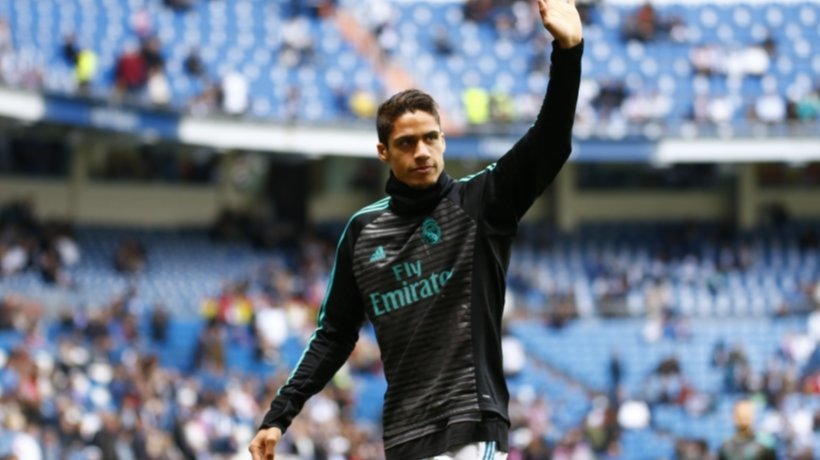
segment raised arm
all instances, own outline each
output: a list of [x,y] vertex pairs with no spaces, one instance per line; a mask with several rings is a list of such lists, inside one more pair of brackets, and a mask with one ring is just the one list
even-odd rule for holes
[[512,231],[534,201],[552,181],[571,153],[571,135],[580,84],[583,38],[581,21],[574,0],[537,0],[543,25],[554,37],[548,88],[538,116],[529,130],[489,171],[486,193],[487,212],[486,217],[493,227],[502,232]]

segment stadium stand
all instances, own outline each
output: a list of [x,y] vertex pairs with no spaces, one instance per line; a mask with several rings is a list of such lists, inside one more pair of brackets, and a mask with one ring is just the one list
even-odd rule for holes
[[[538,107],[545,82],[547,40],[538,32],[525,2],[502,2],[482,13],[471,12],[471,2],[390,2],[379,0],[297,8],[298,2],[250,0],[194,2],[187,10],[169,8],[159,1],[104,0],[30,1],[14,0],[0,4],[0,18],[6,18],[10,36],[3,76],[8,85],[39,86],[46,91],[71,94],[78,90],[77,59],[66,59],[64,40],[73,36],[73,57],[88,49],[96,56],[87,93],[102,98],[125,97],[115,90],[125,52],[157,39],[158,55],[148,60],[161,70],[157,85],[150,83],[147,67],[139,71],[136,100],[150,104],[152,86],[168,86],[168,97],[159,97],[160,105],[202,114],[211,111],[220,90],[225,100],[240,101],[226,111],[279,121],[332,122],[355,116],[372,117],[373,104],[394,84],[384,62],[400,63],[406,78],[431,92],[456,121],[500,125],[530,118]],[[588,46],[577,134],[583,135],[601,124],[615,130],[649,124],[677,132],[682,122],[693,121],[700,125],[783,125],[787,121],[810,124],[818,118],[818,6],[815,2],[690,4],[662,3],[648,12],[633,5],[599,2],[588,8],[586,30]],[[197,50],[200,71],[190,72],[187,63],[192,50]],[[634,30],[642,14],[652,33],[636,34]],[[475,101],[484,107],[477,119],[468,113]],[[337,8],[353,20],[342,23],[332,9]],[[363,32],[352,36],[345,30],[352,25]],[[369,33],[370,48],[359,43]]]
[[[524,452],[543,444],[554,451],[591,451],[614,458],[671,458],[683,442],[701,442],[713,453],[731,433],[731,406],[738,398],[755,394],[765,411],[760,423],[777,438],[783,456],[819,446],[820,436],[800,422],[820,408],[812,377],[820,369],[809,312],[818,308],[818,248],[807,235],[818,225],[800,221],[776,231],[766,229],[720,242],[738,257],[747,242],[757,249],[737,259],[720,252],[708,238],[698,237],[661,261],[658,249],[692,225],[642,225],[645,235],[626,224],[591,225],[562,240],[555,231],[554,248],[534,250],[534,241],[519,243],[511,271],[508,340],[517,341],[526,358],[519,365],[515,349],[508,352],[515,448]],[[299,249],[255,250],[244,241],[214,242],[203,230],[127,230],[94,227],[52,231],[29,216],[22,205],[9,204],[4,211],[5,259],[14,247],[32,248],[27,263],[0,279],[3,410],[7,414],[20,412],[29,429],[8,423],[6,451],[16,433],[35,433],[44,451],[65,453],[114,448],[99,442],[110,414],[129,415],[134,403],[157,402],[159,414],[139,413],[144,426],[112,426],[121,449],[135,436],[181,451],[228,453],[247,443],[260,403],[297,362],[310,333],[328,273],[333,242],[307,239]],[[384,388],[372,332],[367,328],[349,366],[306,411],[305,426],[295,425],[290,450],[306,457],[302,436],[314,436],[314,450],[378,457],[378,425]],[[717,277],[687,311],[685,296],[669,295],[658,311],[653,311],[652,276],[683,286]],[[78,260],[55,278],[44,277],[42,249],[75,238]],[[778,295],[762,297],[760,309],[720,308],[718,297],[732,297],[732,276],[745,281],[743,292],[776,288]],[[603,309],[604,297],[595,287],[599,277],[628,278],[627,289],[644,292],[621,299],[633,307]],[[133,238],[144,248],[144,263],[131,273],[114,267],[119,247]],[[267,309],[276,309],[287,324],[284,337],[266,337],[259,322]],[[624,413],[630,405],[612,406],[616,401],[647,405],[647,421]],[[136,396],[122,388],[124,374],[137,382]],[[686,268],[692,256],[712,270]],[[613,386],[612,360],[618,360],[618,380]],[[41,235],[47,243],[30,245],[31,235]],[[579,306],[584,297],[592,304],[586,312]],[[630,274],[612,273],[621,263]],[[715,227],[694,226],[702,235]],[[51,397],[70,388],[71,397]],[[163,392],[161,382],[168,381],[173,391]],[[41,383],[30,388],[28,375]],[[561,317],[559,305],[569,306]]]

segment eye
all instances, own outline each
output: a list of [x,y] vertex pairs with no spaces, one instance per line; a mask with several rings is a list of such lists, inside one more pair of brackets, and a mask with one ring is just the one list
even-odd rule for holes
[[397,145],[402,148],[405,148],[410,146],[411,144],[411,140],[408,138],[401,138],[397,141]]

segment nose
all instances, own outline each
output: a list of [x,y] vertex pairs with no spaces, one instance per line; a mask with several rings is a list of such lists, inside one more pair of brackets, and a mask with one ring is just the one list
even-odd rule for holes
[[430,154],[429,147],[423,142],[417,142],[414,154],[414,159],[418,162],[422,162],[427,160],[431,156]]

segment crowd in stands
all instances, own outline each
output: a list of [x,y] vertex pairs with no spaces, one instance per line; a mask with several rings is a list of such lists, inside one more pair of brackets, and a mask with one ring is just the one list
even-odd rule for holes
[[18,200],[3,205],[0,209],[0,280],[4,277],[12,276],[26,270],[36,270],[45,284],[70,285],[71,279],[65,269],[80,263],[81,251],[73,236],[72,228],[67,224],[59,222],[41,222],[35,218],[32,202],[24,200]]
[[[287,337],[298,336],[302,347],[314,325],[313,321],[321,292],[310,293],[316,286],[302,286],[305,280],[280,267],[272,270],[263,292],[276,291],[272,294],[249,295],[247,283],[229,284],[215,299],[203,302],[203,322],[189,361],[175,368],[161,365],[163,353],[172,353],[176,344],[169,329],[182,318],[171,316],[161,305],[141,306],[134,292],[127,292],[100,309],[84,311],[62,310],[57,317],[48,314],[37,301],[7,294],[0,303],[0,335],[9,342],[0,355],[0,408],[4,429],[0,438],[0,457],[23,459],[114,459],[230,458],[243,451],[255,431],[265,401],[269,401],[288,374],[278,350]],[[357,403],[353,390],[358,376],[376,377],[380,371],[377,349],[371,338],[364,336],[346,367],[326,389],[310,401],[281,444],[282,458],[381,458],[382,452],[377,421],[354,421],[352,406]],[[516,428],[525,427],[529,435],[518,441],[516,458],[543,458],[548,421],[547,404],[539,397],[535,407],[517,399],[512,402]],[[269,375],[232,366],[229,347],[254,349],[253,367],[274,363]],[[310,262],[301,271],[311,272]],[[568,441],[567,450],[578,441]]]
[[[601,234],[599,243],[583,246],[588,239],[576,237],[531,244],[526,251],[539,255],[511,266],[510,283],[540,304],[545,298],[554,304],[550,319],[561,325],[563,318],[594,313],[602,316],[645,315],[650,320],[646,333],[648,340],[670,335],[686,336],[686,324],[680,318],[695,314],[729,314],[732,309],[738,314],[777,315],[807,314],[812,311],[819,283],[812,276],[814,258],[801,258],[801,254],[813,254],[819,248],[817,228],[810,226],[794,231],[778,243],[737,232],[731,225],[704,226],[689,222],[664,227],[638,228],[617,236]],[[738,299],[742,287],[768,297],[766,306],[752,307],[753,299]],[[789,227],[789,217],[778,207],[771,218],[783,229]],[[687,295],[706,297],[705,311],[696,311]],[[795,269],[779,269],[788,259]],[[588,283],[582,291],[578,289],[578,278]]]
[[[605,55],[617,71],[603,72],[594,68],[583,81],[577,120],[579,134],[653,126],[663,128],[669,123],[689,120],[696,125],[711,126],[737,123],[744,119],[753,125],[780,126],[786,123],[797,126],[817,120],[820,112],[820,84],[811,72],[796,72],[785,78],[795,57],[810,58],[811,38],[792,31],[785,35],[774,26],[783,19],[780,12],[758,11],[753,21],[747,8],[723,12],[739,30],[731,40],[701,38],[699,30],[714,27],[721,16],[709,9],[697,10],[699,19],[685,18],[679,10],[654,7],[651,1],[618,14],[603,0],[579,3],[590,34],[586,46],[597,62]],[[155,16],[157,7],[147,2],[135,5],[122,47],[111,68],[102,68],[97,50],[89,43],[79,43],[72,33],[62,37],[62,55],[74,74],[76,93],[188,112],[198,115],[221,113],[235,117],[255,113],[252,92],[260,90],[259,75],[213,61],[213,53],[192,43],[178,71],[165,67],[171,44],[162,42]],[[460,23],[465,31],[473,27],[491,31],[475,36],[485,44],[459,43],[454,32],[441,22],[433,26],[429,37],[417,35],[422,60],[430,57],[437,67],[458,67],[478,49],[495,50],[501,60],[510,46],[525,49],[530,61],[525,69],[531,89],[522,93],[500,72],[492,85],[468,72],[450,91],[462,92],[452,104],[444,97],[444,110],[472,127],[497,126],[530,121],[538,109],[549,67],[546,50],[550,40],[540,28],[532,5],[523,0],[498,2],[467,0],[462,9]],[[281,38],[266,59],[275,62],[272,73],[305,72],[300,75],[331,70],[327,84],[332,96],[322,99],[327,106],[318,108],[324,119],[372,118],[376,102],[385,96],[379,88],[390,85],[362,85],[360,81],[341,78],[333,58],[317,39],[316,23],[333,23],[338,11],[351,12],[361,30],[351,44],[370,61],[374,74],[364,80],[397,78],[385,69],[405,64],[399,50],[407,38],[399,24],[420,20],[424,13],[395,5],[388,1],[342,2],[328,1],[284,2],[275,12],[281,16]],[[9,21],[0,16],[0,81],[13,86],[42,89],[51,65],[17,51]],[[279,106],[274,112],[285,121],[300,121],[304,116],[305,91],[315,93],[317,89],[291,82],[282,87],[265,89],[278,93]],[[163,5],[180,15],[193,14],[207,2],[167,0]],[[184,86],[198,89],[181,99],[170,79],[188,79]],[[660,69],[669,50],[689,56],[670,63],[674,68]],[[806,25],[817,20],[818,11],[807,5]],[[740,30],[754,21],[750,39]],[[635,69],[625,69],[626,64],[621,54],[634,61]],[[604,43],[609,36],[618,36],[621,42]],[[416,74],[420,69],[406,68],[403,73]],[[784,58],[782,47],[791,50]]]
[[[274,250],[266,263],[248,267],[244,275],[211,287],[212,295],[188,301],[199,303],[200,317],[181,314],[161,299],[147,299],[134,284],[101,304],[59,307],[39,301],[35,291],[22,293],[4,288],[4,282],[32,272],[43,273],[44,254],[54,251],[53,260],[70,280],[72,269],[94,255],[77,245],[72,229],[39,222],[25,202],[6,204],[0,214],[3,265],[16,268],[0,277],[0,458],[40,459],[131,458],[229,458],[245,449],[272,394],[284,382],[313,330],[334,253],[333,241],[308,236],[281,252]],[[634,372],[626,355],[614,350],[605,364],[610,388],[601,388],[564,373],[560,366],[535,354],[525,337],[509,330],[504,339],[505,371],[511,380],[512,459],[623,459],[650,445],[662,446],[660,456],[707,459],[721,447],[669,425],[669,410],[680,408],[679,417],[715,417],[723,402],[750,397],[761,416],[755,425],[777,451],[792,458],[809,458],[820,422],[820,403],[795,411],[792,399],[820,394],[820,283],[815,282],[804,298],[807,307],[789,313],[803,324],[802,332],[782,334],[763,368],[755,365],[744,342],[717,340],[709,351],[709,364],[723,376],[715,392],[692,383],[691,370],[673,353],[658,360],[635,389],[625,377]],[[282,442],[282,458],[381,458],[379,408],[381,369],[373,331],[366,327],[350,360],[327,388],[309,403]],[[540,333],[559,337],[587,318],[579,318],[574,298],[554,295],[532,309],[520,284],[531,282],[512,270],[509,325],[544,326]],[[151,258],[152,248],[137,238],[122,238],[107,260],[111,276],[133,281],[150,275],[160,261]],[[644,347],[662,347],[670,343],[686,344],[699,337],[698,321],[686,315],[665,315],[659,335],[642,333]],[[735,270],[754,262],[733,252],[722,269]],[[679,266],[656,274],[660,279],[672,278],[688,271]],[[649,263],[645,267],[671,266],[678,253]],[[807,236],[801,252],[812,255],[818,249]],[[569,311],[559,318],[548,314],[556,303]],[[602,277],[607,272],[591,259],[588,268]],[[685,254],[686,241],[673,231],[670,235]],[[637,316],[651,321],[653,306]],[[42,287],[60,281],[43,275]],[[549,389],[564,388],[558,396]]]

